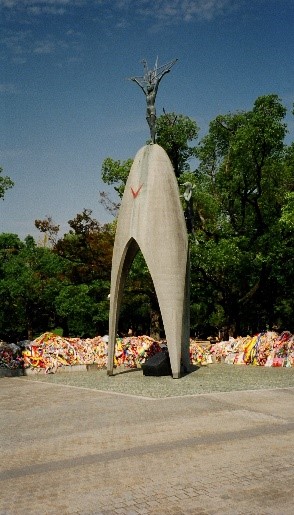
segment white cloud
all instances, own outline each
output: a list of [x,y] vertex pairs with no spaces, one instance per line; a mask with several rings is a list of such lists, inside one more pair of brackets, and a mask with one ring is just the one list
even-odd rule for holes
[[[176,25],[182,23],[190,23],[196,20],[211,20],[216,17],[227,13],[241,5],[246,0],[157,0],[153,3],[149,0],[0,0],[0,7],[9,21],[18,20],[20,29],[4,30],[0,39],[8,51],[6,58],[11,60],[15,63],[23,64],[28,61],[31,55],[49,55],[53,53],[59,54],[62,64],[65,56],[60,55],[67,53],[67,58],[77,59],[81,58],[81,33],[67,25],[64,35],[57,38],[45,30],[41,41],[37,35],[38,23],[41,16],[64,16],[70,13],[79,15],[83,13],[83,7],[91,8],[92,20],[102,22],[109,32],[113,30],[124,30],[139,20],[147,20],[151,31],[159,31],[163,27]],[[67,23],[71,22],[72,16],[66,18]]]
[[28,13],[37,16],[42,14],[46,14],[61,15],[65,13],[65,8],[63,7],[49,6],[31,5],[33,6],[28,6]]
[[14,57],[19,57],[26,53],[26,49],[28,45],[31,38],[31,30],[22,30],[16,31],[8,30],[1,39],[1,43],[5,46],[8,51],[12,53]]
[[[89,0],[85,5],[93,5],[93,16],[92,20],[107,25],[109,31],[117,29],[125,29],[140,21],[147,22],[149,26],[148,30],[152,32],[157,32],[168,26],[172,27],[180,24],[200,21],[204,21],[208,22],[220,16],[228,15],[233,11],[238,10],[245,2],[245,0],[157,0],[152,2],[149,0]],[[258,3],[266,0],[254,0]],[[95,15],[99,12],[99,16]]]
[[28,14],[37,16],[43,14],[61,15],[65,13],[67,7],[73,7],[82,5],[88,0],[0,0],[0,7],[12,10],[16,13],[17,12],[27,12]]
[[0,6],[8,8],[14,8],[16,4],[16,0],[0,0]]
[[154,3],[149,0],[0,0],[0,6],[17,12],[21,11],[31,15],[37,16],[42,14],[55,15],[63,15],[71,8],[84,6],[115,11],[124,11],[133,14],[137,14],[143,17],[169,22],[191,21],[195,19],[200,19],[209,20],[217,16],[233,9],[243,0],[156,0]]
[[13,63],[22,65],[29,61],[32,55],[38,56],[56,54],[61,60],[65,60],[69,63],[77,62],[80,58],[81,48],[79,37],[80,37],[79,33],[69,31],[57,38],[56,35],[48,33],[41,37],[36,35],[34,31],[34,27],[30,25],[30,29],[20,30],[7,30],[0,39],[0,42],[6,50],[4,57],[5,61],[10,59]]
[[66,31],[66,35],[69,36],[80,36],[83,34],[79,31],[77,31],[73,29],[70,29]]
[[37,42],[35,47],[32,51],[36,54],[50,54],[54,52],[55,50],[55,46],[54,42],[50,41],[41,41]]
[[13,57],[12,60],[14,64],[18,65],[22,65],[26,63],[27,62],[27,58],[26,57],[16,56],[18,57]]
[[0,83],[0,94],[15,94],[17,93],[17,89],[15,85],[11,83]]
[[[119,10],[136,12],[143,17],[150,18],[173,23],[184,21],[188,22],[197,19],[208,20],[232,10],[239,4],[240,0],[159,0],[151,3],[150,0],[113,0],[113,5]],[[107,1],[105,0],[104,4],[106,5]]]

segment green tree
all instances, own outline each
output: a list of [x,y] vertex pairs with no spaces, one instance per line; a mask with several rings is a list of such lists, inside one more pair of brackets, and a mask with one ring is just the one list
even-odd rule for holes
[[3,169],[4,168],[0,167],[0,198],[4,199],[5,193],[6,191],[14,186],[14,182],[7,176],[2,176]]
[[0,268],[0,337],[9,340],[24,338],[32,339],[34,333],[45,330],[55,325],[56,319],[54,303],[59,291],[64,272],[64,262],[49,249],[37,247],[33,238],[29,235],[23,243],[15,234],[0,234],[0,252],[2,258]]
[[181,114],[169,113],[165,113],[156,120],[157,139],[157,143],[165,149],[171,161],[177,178],[185,171],[189,171],[190,167],[189,161],[197,155],[197,146],[190,146],[190,143],[197,139],[199,129],[195,121],[188,117]]
[[74,219],[69,221],[70,230],[64,237],[58,240],[54,247],[55,252],[69,263],[68,276],[71,283],[80,284],[91,283],[93,280],[100,279],[110,280],[112,255],[114,236],[114,232],[111,224],[102,225],[96,219],[92,217],[92,211],[88,209],[84,209],[82,213],[78,213]]
[[[193,273],[196,285],[202,284],[204,292],[209,284],[208,293],[213,287],[214,309],[209,318],[221,326],[225,326],[233,333],[261,329],[278,322],[276,303],[281,294],[281,288],[285,278],[280,265],[283,256],[287,255],[287,246],[282,234],[280,218],[289,188],[293,187],[293,167],[289,166],[291,159],[291,153],[284,145],[286,126],[284,122],[285,109],[276,95],[268,95],[257,99],[251,111],[220,116],[211,122],[209,132],[200,143],[198,154],[200,162],[194,181],[196,187],[194,191],[195,233],[196,242],[192,251]],[[277,275],[279,269],[279,280]]]
[[105,334],[108,330],[108,320],[109,302],[108,298],[110,283],[106,281],[99,281],[95,280],[90,284],[64,284],[55,300],[55,305],[57,314],[63,322],[63,327],[67,327],[65,331],[69,336],[89,337],[93,337],[98,334]]
[[51,216],[46,216],[44,220],[38,219],[34,221],[35,226],[40,232],[44,234],[43,242],[43,246],[47,246],[49,245],[53,246],[55,245],[57,241],[57,237],[59,230],[60,226],[55,224]]
[[70,228],[69,232],[56,242],[52,250],[67,263],[65,275],[66,279],[55,302],[57,313],[62,322],[64,333],[82,336],[91,336],[107,332],[108,322],[109,301],[111,266],[114,235],[114,230],[112,224],[101,225],[92,215],[92,210],[84,209],[82,213],[78,213],[75,218],[68,222]]
[[[209,131],[196,148],[189,145],[197,135],[198,127],[173,114],[165,115],[157,120],[158,142],[165,148],[173,163],[183,194],[186,181],[193,185],[191,209],[193,220],[193,231],[191,235],[191,326],[194,332],[203,334],[221,328],[228,334],[251,332],[275,325],[281,328],[292,328],[294,316],[293,295],[293,229],[294,145],[286,146],[284,141],[287,128],[284,119],[286,111],[277,95],[260,96],[255,102],[251,110],[218,116],[210,124]],[[135,279],[127,294],[126,312],[135,313],[127,304],[131,305],[131,293],[138,295]],[[199,167],[194,171],[190,169],[189,159],[197,156]],[[127,174],[125,170],[119,174],[121,195]],[[140,292],[148,290],[147,273],[140,284]],[[116,184],[116,173],[114,169],[109,184]],[[144,306],[150,305],[150,298],[145,294]],[[186,123],[187,133],[179,124]],[[138,271],[134,262],[134,277]]]
[[[189,160],[196,156],[196,146],[188,145],[197,138],[199,129],[195,121],[188,117],[180,114],[170,113],[165,113],[156,119],[157,143],[165,149],[172,162],[177,178],[185,171],[189,170]],[[107,184],[113,186],[120,198],[122,198],[125,186],[133,160],[129,159],[123,161],[117,160],[107,157],[102,164],[101,176],[103,181]],[[105,203],[106,197],[109,205],[109,199],[104,191],[102,195]]]
[[109,185],[114,185],[114,189],[117,193],[120,198],[122,198],[124,189],[133,161],[133,159],[121,160],[114,160],[108,156],[102,163],[101,177],[104,182]]

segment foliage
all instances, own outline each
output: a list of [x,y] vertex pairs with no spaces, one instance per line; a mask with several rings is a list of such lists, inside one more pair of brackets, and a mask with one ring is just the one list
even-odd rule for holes
[[[188,209],[183,196],[188,181],[192,186],[190,209],[193,225],[190,235],[191,277],[191,333],[204,337],[220,331],[227,335],[261,331],[267,327],[294,330],[294,306],[293,287],[294,265],[294,144],[285,145],[285,109],[276,94],[257,98],[251,110],[220,115],[211,121],[208,132],[196,147],[190,145],[198,134],[197,124],[183,115],[165,114],[157,120],[158,141],[168,152],[177,173],[183,208]],[[48,216],[43,220],[36,220],[35,225],[44,235],[43,246],[38,246],[31,236],[22,241],[14,234],[0,234],[0,338],[10,340],[30,337],[34,334],[59,326],[65,335],[86,337],[107,333],[112,252],[116,223],[103,225],[93,218],[91,210],[85,209],[68,222],[70,231],[58,239],[59,226]],[[154,286],[142,254],[139,252],[132,265],[124,290],[119,330],[123,332],[151,333],[156,339],[164,335]],[[103,179],[121,195],[133,160],[117,161],[107,158],[103,166]],[[192,171],[190,161],[195,156],[198,160],[198,168]]]
[[33,332],[51,326],[55,321],[55,314],[54,303],[60,287],[60,282],[63,272],[63,264],[59,257],[52,253],[49,249],[37,247],[32,237],[28,236],[23,243],[15,234],[0,234],[0,250],[2,258],[0,268],[0,338],[10,340],[17,338],[32,338]]
[[94,280],[99,279],[103,279],[110,280],[112,253],[114,237],[112,226],[108,225],[103,226],[91,216],[93,211],[85,208],[82,213],[76,215],[76,217],[68,222],[71,229],[64,237],[58,240],[54,248],[58,255],[67,260],[69,265],[68,272],[68,278],[73,284],[90,283]]
[[[177,178],[185,171],[189,170],[189,160],[196,156],[196,146],[189,147],[189,143],[196,139],[198,134],[199,129],[195,121],[188,117],[180,114],[170,113],[166,113],[157,118],[156,122],[157,138],[157,143],[165,149],[172,162]],[[133,161],[131,158],[124,161],[117,160],[107,157],[102,164],[101,176],[103,181],[109,185],[113,185],[120,198],[122,198],[125,186]],[[110,200],[105,192],[101,192],[102,201],[108,210],[114,209],[116,214],[118,206]]]
[[48,244],[53,245],[56,243],[57,237],[59,230],[60,226],[55,224],[51,216],[46,216],[44,220],[38,219],[34,221],[35,226],[40,232],[44,233],[43,245],[47,247]]
[[[210,294],[213,287],[214,303],[213,317],[219,328],[223,326],[232,333],[261,330],[274,324],[291,329],[293,317],[281,317],[281,298],[285,299],[285,285],[290,278],[289,272],[281,268],[283,257],[289,253],[289,245],[284,238],[282,225],[288,222],[292,207],[288,191],[293,183],[293,167],[288,166],[291,152],[284,145],[286,127],[284,123],[285,109],[276,95],[268,95],[257,99],[251,111],[220,116],[211,122],[209,132],[200,143],[198,153],[200,164],[195,174],[194,213],[194,237],[192,259],[195,282]],[[290,297],[287,303],[288,315],[294,307]],[[217,321],[216,312],[221,316]],[[294,260],[289,255],[290,263]]]
[[114,188],[120,198],[122,198],[124,189],[133,161],[132,158],[124,161],[118,160],[114,160],[109,157],[103,161],[102,166],[101,175],[102,179],[106,184],[111,185],[115,184]]
[[282,206],[280,222],[285,228],[290,230],[294,230],[294,191],[286,193],[285,198],[285,204]]
[[[184,115],[165,114],[157,119],[157,141],[167,152],[173,164],[183,198],[184,189],[188,181],[194,188],[189,213],[192,217],[193,227],[190,237],[191,259],[191,330],[199,335],[222,330],[227,334],[259,330],[269,325],[291,329],[293,325],[293,293],[290,285],[293,272],[293,225],[294,145],[285,146],[284,140],[287,129],[284,120],[286,110],[276,94],[259,97],[251,110],[217,116],[210,124],[208,133],[196,147],[189,145],[198,135],[197,124]],[[151,313],[150,278],[141,261],[142,273],[138,267],[140,260],[134,263],[126,288],[123,314],[136,325],[134,318],[138,312],[138,300],[145,311]],[[122,194],[128,170],[113,165],[110,184],[118,184]],[[198,159],[199,164],[196,170],[190,170],[189,160],[194,157]],[[288,262],[287,269],[282,265],[286,257]],[[130,292],[136,300],[133,305]],[[183,209],[188,207],[183,199]]]
[[108,296],[110,289],[110,280],[114,230],[112,224],[102,225],[92,217],[92,210],[84,209],[82,213],[77,214],[75,218],[68,222],[70,229],[68,233],[58,240],[53,249],[67,264],[65,275],[67,281],[56,301],[57,314],[61,319],[65,333],[82,336],[91,336],[107,332],[109,303]]
[[0,198],[4,199],[5,193],[6,191],[14,186],[14,182],[7,176],[2,176],[3,169],[4,168],[0,167]]
[[116,217],[118,213],[120,205],[120,203],[113,200],[107,192],[103,191],[99,191],[99,195],[100,197],[99,201],[104,208],[113,216]]
[[176,177],[178,177],[185,171],[189,170],[189,160],[196,156],[196,146],[189,147],[189,143],[196,139],[198,135],[199,129],[195,121],[188,117],[180,114],[170,113],[165,113],[156,120],[157,139],[156,142],[165,149],[173,165]]
[[[108,320],[111,262],[114,233],[113,225],[102,226],[91,215],[91,210],[85,210],[69,221],[70,231],[55,243],[51,237],[51,246],[37,246],[33,238],[29,235],[23,243],[15,234],[0,234],[0,338],[11,341],[23,338],[32,339],[35,334],[52,329],[57,326],[61,327],[64,335],[92,336],[107,332]],[[37,224],[42,232],[50,232],[51,219],[47,218],[43,223]]]
[[67,321],[67,333],[72,336],[89,337],[93,337],[98,334],[103,334],[107,332],[108,326],[108,317],[109,303],[107,297],[110,286],[110,282],[104,282],[94,281],[90,284],[74,284],[64,285],[55,301],[56,311],[60,318]]

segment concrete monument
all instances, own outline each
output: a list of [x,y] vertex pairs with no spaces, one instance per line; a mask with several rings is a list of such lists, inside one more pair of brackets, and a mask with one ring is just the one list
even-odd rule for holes
[[[134,258],[140,248],[152,277],[159,304],[166,336],[173,377],[178,379],[182,372],[189,368],[189,268],[188,236],[177,182],[171,162],[163,148],[156,144],[152,143],[141,148],[136,155],[127,181],[119,213],[113,253],[110,300],[109,341],[108,346],[108,375],[113,375],[113,365],[119,313],[125,281]],[[156,89],[163,74],[163,70],[155,78],[150,75],[150,81],[154,81]],[[153,140],[155,136],[153,125],[148,122]],[[155,116],[155,111],[149,116]]]

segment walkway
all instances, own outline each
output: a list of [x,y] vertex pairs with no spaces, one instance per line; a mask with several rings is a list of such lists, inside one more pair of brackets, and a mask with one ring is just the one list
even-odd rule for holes
[[110,515],[229,514],[288,515],[293,514],[294,388],[209,393],[165,398],[148,398],[38,381],[22,378],[1,378],[1,430],[0,515],[40,515],[51,514]]

